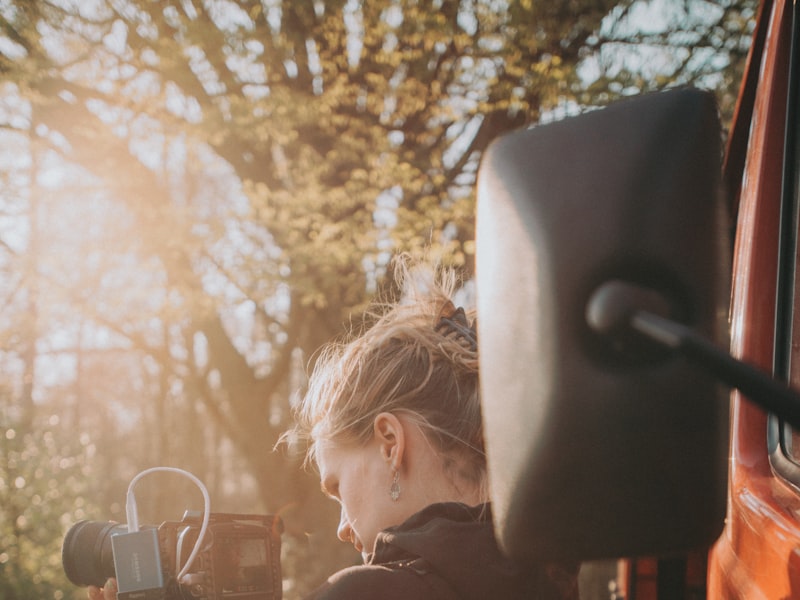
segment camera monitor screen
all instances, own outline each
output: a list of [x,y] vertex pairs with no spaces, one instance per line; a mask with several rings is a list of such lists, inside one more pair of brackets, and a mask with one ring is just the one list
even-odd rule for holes
[[216,537],[214,542],[215,564],[215,581],[217,590],[231,594],[264,590],[269,584],[269,551],[263,538],[248,538],[235,536],[229,537]]

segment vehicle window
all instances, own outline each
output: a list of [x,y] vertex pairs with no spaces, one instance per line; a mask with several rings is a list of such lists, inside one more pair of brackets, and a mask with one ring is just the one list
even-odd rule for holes
[[[797,33],[800,22],[800,12],[795,5],[792,17],[793,22],[785,131],[782,183],[775,332],[775,359],[774,368],[776,377],[800,390],[800,261],[798,256],[800,233],[800,168],[797,161],[800,156],[800,110],[797,105],[800,94],[800,70],[797,65],[800,54],[800,38]],[[772,415],[769,420],[768,441],[771,464],[775,471],[800,490],[800,432]]]
[[784,454],[794,463],[800,465],[800,433],[787,424],[783,425],[782,445]]
[[[800,263],[797,256],[797,235],[793,235],[791,242],[791,255],[787,256],[787,248],[783,247],[781,260],[790,262],[791,268],[779,269],[778,295],[784,298],[784,302],[778,301],[776,324],[776,351],[775,372],[776,376],[788,382],[796,389],[800,389]],[[795,487],[800,489],[800,431],[781,421],[775,416],[770,415],[768,430],[768,440],[770,455],[770,461],[774,470]],[[792,209],[792,231],[798,234],[796,209]]]
[[[800,488],[800,431],[772,416],[769,422],[769,439],[771,463],[776,472],[796,487]],[[796,290],[793,295],[791,347],[789,351],[789,380],[794,389],[800,389],[800,339],[800,294]],[[795,258],[795,281],[800,283],[800,261]]]
[[[792,317],[788,320],[791,324],[791,340],[788,351],[788,379],[793,387],[800,388],[800,339],[800,295],[797,284],[800,280],[800,261],[797,257],[795,248],[794,265],[794,288],[792,296]],[[786,423],[773,423],[770,428],[778,427],[780,431],[779,439],[780,453],[800,467],[800,432]],[[794,482],[800,486],[800,481]],[[786,471],[783,475],[790,475]],[[780,316],[777,322],[781,322]]]
[[[796,485],[800,487],[800,473],[795,466],[800,468],[800,432],[786,423],[780,423],[777,419],[773,418],[770,423],[770,435],[774,438],[775,450],[786,459],[794,463],[791,469],[780,460],[776,460],[773,452],[773,465],[777,471]],[[800,262],[795,254],[794,261],[794,275],[795,289],[793,294],[791,328],[791,343],[788,351],[789,373],[788,379],[793,387],[800,390],[800,291],[796,288],[800,280]],[[780,316],[777,322],[780,323]]]

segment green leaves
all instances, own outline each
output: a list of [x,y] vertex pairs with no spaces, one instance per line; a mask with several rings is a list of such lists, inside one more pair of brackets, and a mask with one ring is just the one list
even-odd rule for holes
[[69,527],[78,520],[98,516],[89,495],[92,472],[89,465],[94,448],[87,434],[72,440],[72,433],[63,429],[57,416],[53,414],[43,422],[34,423],[31,429],[22,424],[12,425],[0,432],[0,454],[5,458],[0,463],[0,596],[7,598],[70,598],[74,588],[66,579],[60,561],[61,540]]

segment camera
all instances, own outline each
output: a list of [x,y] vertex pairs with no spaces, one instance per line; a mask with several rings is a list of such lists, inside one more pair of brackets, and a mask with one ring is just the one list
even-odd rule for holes
[[101,587],[109,577],[117,577],[118,600],[215,600],[219,599],[254,600],[280,600],[282,593],[280,554],[282,522],[278,516],[219,513],[210,513],[204,527],[202,515],[188,510],[180,521],[166,521],[158,526],[143,525],[130,532],[127,525],[94,521],[79,521],[70,528],[64,539],[62,550],[62,563],[68,579],[78,586],[95,585]]

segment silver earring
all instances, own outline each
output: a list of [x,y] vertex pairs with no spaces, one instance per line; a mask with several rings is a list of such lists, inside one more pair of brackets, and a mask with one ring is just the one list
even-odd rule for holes
[[401,490],[399,483],[399,472],[396,470],[394,470],[393,480],[390,489],[390,496],[392,500],[396,502],[399,499]]

